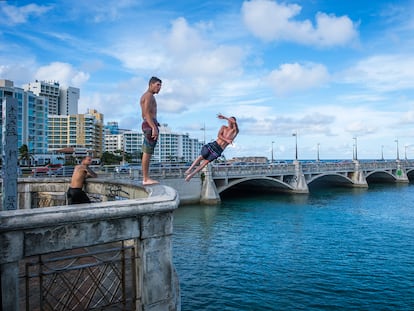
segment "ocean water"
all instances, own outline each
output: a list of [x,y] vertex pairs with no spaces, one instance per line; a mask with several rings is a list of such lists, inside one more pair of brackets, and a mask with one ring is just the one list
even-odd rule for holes
[[191,205],[179,207],[174,214],[174,226],[173,249],[174,263],[180,280],[182,311],[216,310],[414,310],[414,185],[388,185],[370,185],[370,189],[321,189],[312,191],[309,195],[275,194],[256,194],[245,196],[239,193],[224,197],[222,203],[216,206]]

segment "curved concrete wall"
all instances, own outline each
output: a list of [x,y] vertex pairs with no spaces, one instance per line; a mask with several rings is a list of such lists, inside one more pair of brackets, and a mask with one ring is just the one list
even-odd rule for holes
[[[178,280],[173,266],[172,255],[173,211],[178,207],[179,201],[178,193],[170,187],[159,185],[144,188],[130,185],[126,189],[139,197],[133,199],[87,204],[7,211],[0,211],[0,248],[1,296],[2,310],[19,310],[19,300],[24,297],[19,291],[19,262],[30,256],[44,254],[81,247],[85,247],[119,241],[130,240],[135,244],[138,258],[135,271],[138,291],[136,300],[137,310],[181,310]],[[19,186],[30,192],[43,190],[61,192],[67,188],[67,182],[55,180],[54,184],[47,186],[38,181],[35,183],[23,183]],[[106,183],[96,180],[88,183],[89,190],[105,189]],[[18,189],[25,202],[23,189]]]

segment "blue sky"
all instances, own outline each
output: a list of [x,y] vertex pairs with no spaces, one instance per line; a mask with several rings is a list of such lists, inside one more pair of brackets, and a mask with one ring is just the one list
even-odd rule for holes
[[203,141],[203,126],[207,142],[214,139],[223,122],[216,118],[217,113],[236,117],[239,122],[240,134],[224,153],[227,158],[238,156],[271,156],[272,146],[274,159],[293,159],[295,155],[295,137],[291,135],[297,132],[299,159],[315,159],[319,147],[320,159],[351,159],[356,142],[359,158],[380,158],[382,151],[385,158],[395,159],[398,145],[400,158],[414,158],[414,136],[412,132],[414,117],[414,1],[349,1],[305,0],[287,1],[255,0],[175,1],[89,0],[53,1],[0,1],[0,78],[13,80],[17,86],[36,80],[59,81],[61,85],[80,87],[79,113],[85,113],[88,108],[96,109],[105,115],[105,121],[118,121],[121,128],[140,130],[141,119],[138,101],[153,74],[164,80],[161,92],[156,96],[159,109],[159,122],[167,124],[175,132],[187,133]]

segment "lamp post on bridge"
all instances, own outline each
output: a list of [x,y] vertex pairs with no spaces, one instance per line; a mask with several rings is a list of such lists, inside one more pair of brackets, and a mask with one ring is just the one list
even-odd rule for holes
[[320,160],[320,156],[319,153],[320,143],[317,143],[317,162],[321,161]]
[[298,161],[298,150],[297,135],[298,137],[297,131],[291,135],[295,137],[295,160]]
[[355,142],[354,147],[355,145],[354,160],[358,161],[356,160],[358,160],[357,149],[357,138],[356,136],[352,138],[356,141]]
[[381,160],[384,160],[384,154],[383,153],[384,145],[381,145]]
[[399,143],[398,139],[395,140],[396,144],[396,149],[397,147],[396,152],[396,160],[399,161]]
[[274,147],[273,149],[274,145],[274,141],[272,141],[271,156],[271,163],[275,162],[274,161]]
[[200,130],[204,131],[203,132],[203,146],[206,142],[206,128],[205,123],[204,123],[202,128]]

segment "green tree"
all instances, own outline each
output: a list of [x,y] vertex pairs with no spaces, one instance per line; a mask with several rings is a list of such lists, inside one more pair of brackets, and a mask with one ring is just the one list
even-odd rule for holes
[[116,155],[112,153],[108,152],[104,152],[102,155],[101,159],[101,163],[104,165],[105,165],[120,164],[118,163],[122,160],[122,156],[120,155]]
[[33,157],[30,153],[29,150],[28,146],[25,144],[24,144],[20,147],[19,148],[19,161],[23,161],[25,165],[29,166],[30,167]]

